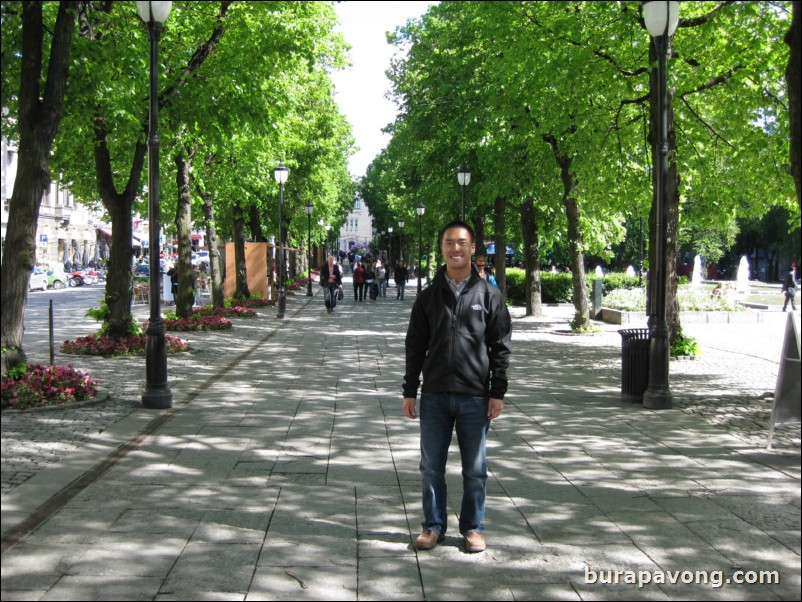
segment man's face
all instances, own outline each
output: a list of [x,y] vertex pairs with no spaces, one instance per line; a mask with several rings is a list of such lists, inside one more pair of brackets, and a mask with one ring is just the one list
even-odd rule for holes
[[470,265],[471,257],[475,249],[475,245],[468,230],[461,227],[457,227],[446,230],[443,236],[441,244],[441,250],[446,261],[448,268],[454,270],[464,269]]

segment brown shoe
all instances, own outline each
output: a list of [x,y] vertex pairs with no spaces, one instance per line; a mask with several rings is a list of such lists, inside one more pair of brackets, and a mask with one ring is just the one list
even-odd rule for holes
[[471,553],[483,552],[486,548],[486,544],[485,539],[482,533],[478,531],[469,531],[464,536],[464,543],[465,551]]
[[434,548],[437,544],[445,539],[445,535],[439,533],[430,529],[426,529],[415,539],[415,548],[419,550],[428,550]]

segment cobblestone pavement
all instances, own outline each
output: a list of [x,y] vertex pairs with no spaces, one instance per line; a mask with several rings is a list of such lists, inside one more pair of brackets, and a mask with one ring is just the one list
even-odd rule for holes
[[[685,327],[686,334],[697,338],[704,353],[696,359],[671,361],[670,375],[675,407],[722,428],[757,448],[765,448],[785,324],[783,316],[775,312],[766,323],[692,324]],[[143,358],[99,358],[56,353],[56,364],[71,364],[92,376],[108,394],[107,402],[83,407],[36,412],[4,412],[2,423],[2,494],[7,493],[40,471],[54,464],[139,407],[145,379]],[[544,307],[544,318],[525,318],[520,308],[513,308],[515,341],[535,344],[557,342],[594,351],[587,369],[598,372],[613,383],[620,379],[621,367],[619,326],[601,324],[602,333],[588,336],[571,336],[566,325],[574,310],[570,305]],[[168,358],[170,386],[193,377],[199,368],[223,361],[254,345],[276,326],[274,309],[264,308],[256,319],[236,319],[233,331],[182,333],[182,338],[190,342],[193,351]],[[781,427],[775,433],[775,447],[780,450],[800,452],[800,428],[798,424]],[[40,343],[28,350],[32,361],[47,363],[47,351]],[[134,306],[135,315],[143,319],[148,315],[146,306]],[[87,335],[96,329],[95,322],[87,322]],[[696,389],[693,384],[704,379],[705,388]],[[375,308],[381,312],[381,301]]]

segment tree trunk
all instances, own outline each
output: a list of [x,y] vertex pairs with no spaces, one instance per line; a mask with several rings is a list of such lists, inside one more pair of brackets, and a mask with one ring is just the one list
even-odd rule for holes
[[194,151],[185,158],[182,150],[174,157],[177,169],[176,178],[178,196],[175,222],[178,241],[178,295],[175,301],[177,315],[182,318],[191,318],[194,302],[194,290],[193,283],[195,276],[191,260],[191,200],[190,184],[192,164]]
[[480,217],[474,218],[474,225],[476,249],[476,256],[482,256],[486,255],[485,231],[484,224],[484,219]]
[[494,207],[494,226],[495,256],[494,264],[495,270],[495,277],[499,289],[506,298],[506,244],[505,213],[507,198],[498,196],[495,200]]
[[589,311],[588,293],[585,279],[584,256],[584,247],[578,207],[573,195],[576,185],[574,174],[571,173],[572,157],[564,154],[560,148],[556,137],[551,134],[547,134],[542,137],[551,147],[557,163],[560,168],[561,178],[563,185],[563,203],[568,223],[569,250],[572,274],[573,294],[573,303],[575,308],[574,327],[578,330],[585,328],[589,322]]
[[[61,2],[52,39],[45,40],[45,26],[43,19],[41,2],[23,2],[22,7],[22,75],[19,93],[19,155],[17,173],[9,206],[9,214],[3,268],[0,272],[0,302],[2,309],[0,320],[0,345],[2,349],[0,370],[4,375],[9,368],[26,362],[26,356],[22,348],[24,312],[27,301],[29,275],[35,264],[36,242],[35,238],[41,200],[43,192],[50,182],[49,159],[52,143],[56,135],[63,113],[64,92],[68,76],[68,61],[78,2]],[[42,86],[43,51],[46,44],[50,46],[46,80]]]
[[792,16],[791,25],[785,37],[785,42],[789,47],[789,59],[786,71],[786,80],[789,102],[790,142],[790,159],[791,171],[795,184],[797,199],[800,210],[802,212],[802,20],[802,14],[802,2],[796,0],[791,3]]
[[212,196],[208,193],[204,192],[199,194],[203,201],[203,208],[205,220],[206,240],[209,253],[209,259],[210,281],[212,304],[215,308],[222,308],[224,305],[224,291],[222,274],[215,222],[214,207]]
[[539,241],[534,200],[532,196],[527,196],[521,206],[521,220],[524,245],[524,262],[526,275],[525,286],[525,298],[526,316],[542,317],[541,275],[540,268]]
[[247,271],[245,251],[244,228],[244,220],[242,208],[236,204],[232,207],[233,223],[233,233],[235,257],[234,259],[236,284],[234,297],[238,299],[246,299],[250,297],[250,293],[247,282]]
[[262,230],[260,217],[257,206],[251,206],[249,209],[249,227],[252,239],[256,242],[267,242]]
[[[584,261],[583,240],[578,207],[576,202],[567,189],[563,201],[568,222],[569,248],[572,274],[573,294],[573,301],[575,310],[574,323],[576,329],[581,329],[587,326],[589,322],[589,302],[585,276]],[[566,176],[572,179],[572,175],[566,172]],[[571,191],[574,185],[572,181]]]
[[[132,274],[131,270],[133,254],[132,241],[132,209],[147,154],[147,145],[143,142],[136,143],[130,176],[126,189],[119,194],[114,187],[106,124],[102,116],[96,116],[93,121],[95,136],[95,146],[94,150],[96,175],[100,198],[111,219],[113,242],[111,246],[105,294],[105,301],[109,309],[109,317],[106,326],[106,335],[114,337],[126,337],[134,324],[131,312],[132,288]],[[157,257],[155,268],[159,266]]]

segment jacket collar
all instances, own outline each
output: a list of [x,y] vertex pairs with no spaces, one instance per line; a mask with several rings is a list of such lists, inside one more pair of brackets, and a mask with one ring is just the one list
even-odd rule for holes
[[[438,286],[448,288],[449,284],[446,277],[447,266],[443,266],[438,270],[432,283]],[[468,282],[466,286],[466,290],[474,286],[477,281],[482,280],[474,266],[471,269],[471,274],[468,279]]]

